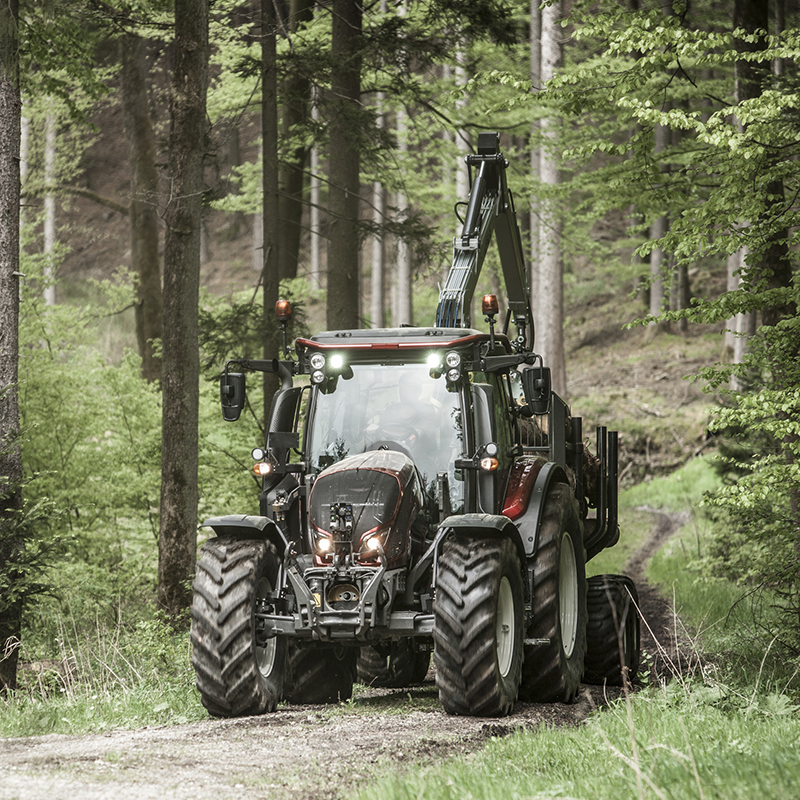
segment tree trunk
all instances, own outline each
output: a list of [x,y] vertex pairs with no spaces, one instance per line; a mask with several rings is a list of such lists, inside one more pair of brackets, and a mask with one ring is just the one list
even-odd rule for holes
[[[566,397],[566,370],[563,331],[563,279],[560,244],[561,229],[552,193],[560,184],[560,174],[557,156],[557,121],[552,119],[542,119],[541,178],[542,184],[551,189],[551,199],[541,205],[540,224],[540,264],[538,286],[540,318],[536,327],[537,349],[550,369],[553,389],[562,397]],[[541,79],[543,85],[552,78],[561,65],[560,20],[562,15],[561,0],[542,9]]]
[[208,0],[175,0],[175,61],[171,91],[171,121],[169,141],[169,197],[165,213],[166,227],[164,277],[163,371],[162,376],[162,480],[158,583],[158,604],[174,618],[188,607],[192,596],[188,582],[193,574],[196,555],[199,380],[198,315],[204,142],[206,131],[206,102],[208,59]]
[[53,262],[56,240],[56,197],[54,187],[57,181],[56,168],[56,153],[57,121],[55,115],[52,111],[47,113],[46,122],[44,171],[44,177],[46,189],[44,200],[43,242],[44,266],[44,287],[43,296],[46,305],[53,307],[56,303],[55,272]]
[[[16,536],[16,521],[22,506],[22,460],[19,441],[18,372],[20,174],[19,169],[21,104],[19,90],[18,0],[9,0],[0,6],[0,574],[14,582],[14,577],[21,554],[22,544]],[[22,599],[5,593],[0,599],[0,695],[15,689],[22,618]]]
[[[531,205],[529,217],[530,237],[530,263],[529,270],[530,302],[535,324],[539,318],[539,289],[538,285],[540,254],[540,210],[538,200],[535,194],[531,198]],[[532,91],[536,94],[541,88],[541,37],[542,15],[540,7],[540,0],[530,0],[530,72]],[[530,154],[531,177],[536,184],[540,179],[541,153],[538,143],[540,132],[539,119],[532,123],[531,136],[532,144]]]
[[161,359],[155,355],[154,340],[161,339],[162,321],[162,294],[159,255],[158,182],[155,139],[147,98],[145,40],[138,36],[127,34],[120,39],[122,70],[123,115],[131,170],[130,213],[131,269],[138,278],[135,317],[138,348],[142,363],[142,376],[150,383],[161,377]]
[[377,229],[372,241],[371,272],[371,328],[381,328],[385,326],[384,288],[384,259],[385,255],[384,238],[381,227],[384,223],[385,195],[384,187],[380,181],[374,181],[373,186],[373,220]]
[[[278,151],[277,58],[277,22],[273,0],[261,0],[262,106],[262,191],[263,267],[262,272],[264,317],[269,323],[273,321],[280,288],[280,240],[279,236],[280,220]],[[263,381],[264,403],[264,418],[266,422],[272,397],[280,385],[277,376],[271,373],[264,373]],[[276,358],[280,346],[276,328],[269,327],[273,334],[265,336],[263,356],[267,359]]]
[[327,251],[327,298],[326,315],[328,329],[357,328],[359,323],[359,276],[358,271],[359,249],[358,223],[359,205],[359,154],[354,130],[358,130],[360,105],[361,44],[362,8],[355,0],[332,0],[331,89],[331,106],[329,160],[329,235]]
[[[320,156],[319,147],[316,143],[311,147],[310,162],[310,211],[309,216],[310,238],[310,282],[312,290],[319,290],[322,286],[322,278],[321,257],[322,241],[320,223],[321,190],[320,169]],[[316,122],[319,118],[319,111],[316,96],[316,92],[312,100],[312,117]]]
[[[650,315],[657,316],[665,311],[664,267],[665,255],[662,247],[658,246],[650,252]],[[654,134],[654,152],[656,161],[666,148],[669,141],[670,133],[669,128],[660,124],[656,124]],[[649,234],[650,240],[660,240],[665,236],[668,230],[668,220],[666,215],[659,215],[650,225]],[[651,323],[651,325],[661,325],[661,323]]]
[[[303,206],[304,168],[307,156],[307,149],[303,143],[290,147],[287,159],[281,163],[279,174],[280,202],[279,251],[279,269],[281,278],[293,278],[297,276],[301,235],[301,222]],[[282,131],[285,138],[290,140],[296,129],[307,117],[310,91],[310,83],[306,75],[298,70],[292,70],[284,82],[283,95],[285,99],[282,111]],[[292,0],[287,25],[289,34],[295,32],[300,24],[311,20],[313,16],[314,0]]]
[[[396,247],[396,259],[394,303],[392,324],[396,327],[402,325],[409,325],[413,323],[412,285],[412,256],[411,249],[407,241],[398,237]],[[403,160],[408,151],[406,116],[404,109],[399,109],[396,118],[398,144]],[[395,199],[395,203],[400,219],[405,220],[409,207],[408,200],[404,192],[397,192]]]

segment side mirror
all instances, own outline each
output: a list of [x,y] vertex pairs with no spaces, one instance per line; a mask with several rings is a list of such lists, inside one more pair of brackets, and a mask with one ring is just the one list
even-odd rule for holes
[[542,415],[548,412],[552,390],[550,368],[541,366],[531,367],[522,371],[524,394],[530,410],[532,414]]
[[232,422],[238,420],[245,403],[246,390],[245,375],[242,373],[224,373],[220,379],[220,396],[223,416],[223,420]]

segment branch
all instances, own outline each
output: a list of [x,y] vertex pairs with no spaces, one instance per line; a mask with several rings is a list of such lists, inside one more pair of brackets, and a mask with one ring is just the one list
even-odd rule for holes
[[112,199],[100,195],[90,189],[70,186],[59,185],[54,187],[55,190],[63,194],[78,196],[83,197],[110,209],[118,212],[124,216],[129,216],[130,208],[128,205],[123,205]]

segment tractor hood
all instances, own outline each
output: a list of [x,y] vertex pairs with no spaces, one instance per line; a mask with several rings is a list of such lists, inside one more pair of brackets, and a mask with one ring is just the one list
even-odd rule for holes
[[[314,547],[318,563],[332,563],[334,551],[350,550],[356,563],[377,564],[379,551],[371,539],[378,535],[389,568],[405,564],[408,558],[412,528],[424,538],[424,531],[417,531],[423,521],[420,513],[423,503],[420,477],[413,461],[401,452],[386,449],[369,451],[347,457],[319,473],[313,485],[309,500],[309,513]],[[336,530],[347,516],[348,536]]]

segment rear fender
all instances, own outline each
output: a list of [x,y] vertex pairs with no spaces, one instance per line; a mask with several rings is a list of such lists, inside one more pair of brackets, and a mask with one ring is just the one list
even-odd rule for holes
[[550,461],[543,466],[536,477],[525,511],[514,521],[523,549],[523,560],[531,557],[535,554],[538,543],[538,533],[542,519],[545,502],[550,486],[555,483],[569,484],[565,470],[558,463]]

